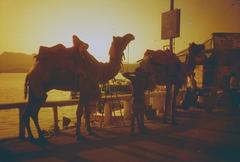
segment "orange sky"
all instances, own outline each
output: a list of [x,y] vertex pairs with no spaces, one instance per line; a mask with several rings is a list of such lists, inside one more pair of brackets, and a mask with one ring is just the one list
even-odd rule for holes
[[[129,32],[135,34],[136,40],[130,44],[129,53],[129,62],[134,62],[142,57],[145,49],[162,49],[163,45],[168,44],[168,41],[161,41],[161,13],[169,10],[169,0],[40,0],[0,0],[0,53],[6,51],[31,53],[37,53],[40,45],[52,46],[61,42],[68,47],[72,46],[71,38],[73,34],[77,34],[81,39],[90,45],[89,51],[99,60],[104,61],[108,61],[108,51],[113,35],[122,35]],[[240,15],[240,0],[175,0],[175,8],[181,8],[181,30],[180,37],[175,39],[176,43],[175,51],[178,52],[187,47],[190,42],[194,41],[200,43],[211,37],[211,32],[240,32],[240,21],[238,20]]]

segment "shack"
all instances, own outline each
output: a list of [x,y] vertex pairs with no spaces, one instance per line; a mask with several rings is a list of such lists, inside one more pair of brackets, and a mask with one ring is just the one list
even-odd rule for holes
[[[236,72],[239,78],[240,76],[240,33],[212,33],[211,38],[205,41],[204,44],[206,48],[205,53],[207,55],[208,59],[200,64],[196,66],[195,70],[196,76],[195,74],[195,78],[197,81],[197,86],[200,88],[217,87],[221,88],[225,83],[224,83],[226,79],[231,73]],[[182,62],[183,61],[184,61],[188,52],[188,50],[186,49],[176,54]]]
[[228,77],[234,72],[238,75],[239,78],[240,74],[240,33],[213,33],[212,35],[212,39],[211,39],[207,42],[207,48],[206,53],[209,58],[208,59],[203,65],[203,87],[216,87],[216,86],[221,88],[227,84]]

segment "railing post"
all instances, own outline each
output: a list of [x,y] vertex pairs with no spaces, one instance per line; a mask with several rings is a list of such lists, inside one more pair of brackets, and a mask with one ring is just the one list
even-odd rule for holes
[[106,102],[104,108],[104,125],[107,126],[105,125],[110,125],[111,123],[111,118],[112,114],[109,102]]
[[173,85],[169,86],[166,90],[165,101],[165,107],[164,118],[164,122],[167,122],[167,120],[171,120],[170,121],[172,120],[172,116],[173,110],[172,111],[173,105],[172,106],[173,102],[173,98],[174,90],[174,86]]
[[154,107],[156,108],[157,116],[162,116],[164,112],[165,102],[165,92],[164,94],[161,90],[160,92],[158,92],[154,95],[152,99],[153,101],[153,107]]
[[124,120],[130,120],[131,118],[132,108],[132,104],[131,99],[127,99],[123,101],[124,115]]
[[53,107],[54,123],[54,132],[56,133],[60,131],[58,124],[58,107],[56,106]]
[[25,127],[23,119],[23,114],[25,110],[25,107],[23,106],[18,108],[19,112],[19,138],[20,138],[24,139],[25,137]]

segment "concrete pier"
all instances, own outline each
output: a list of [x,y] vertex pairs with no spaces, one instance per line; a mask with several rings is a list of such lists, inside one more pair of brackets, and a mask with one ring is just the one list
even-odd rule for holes
[[85,139],[81,141],[76,141],[75,133],[75,129],[69,129],[64,131],[58,135],[49,138],[49,144],[34,144],[24,140],[17,139],[6,139],[0,141],[0,162],[35,162],[39,161],[44,162],[68,162],[72,161],[91,162],[106,162],[110,161],[119,162],[125,161],[132,162],[146,162],[153,161],[176,162],[236,162],[240,161],[239,151],[240,149],[240,111],[237,112],[215,112],[211,113],[203,112],[178,112],[177,115],[178,126],[173,126],[170,124],[163,124],[156,121],[146,121],[146,126],[149,130],[148,134],[144,135],[137,134],[135,137],[129,136],[130,128],[127,126],[122,127],[100,128],[92,128],[98,134],[95,136],[88,136],[84,128],[82,131]]

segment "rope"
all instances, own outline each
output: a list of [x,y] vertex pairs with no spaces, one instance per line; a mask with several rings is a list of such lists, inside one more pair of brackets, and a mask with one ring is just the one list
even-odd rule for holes
[[129,43],[127,46],[127,73],[129,70],[128,68],[129,64]]

